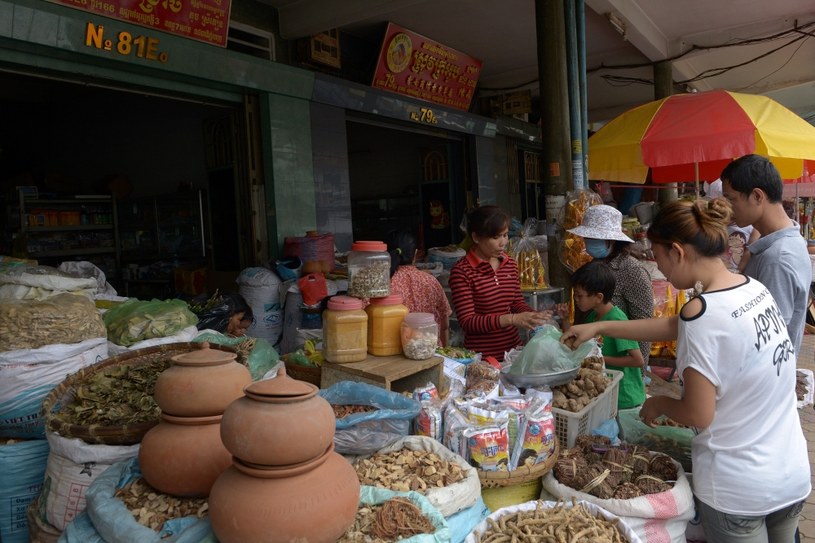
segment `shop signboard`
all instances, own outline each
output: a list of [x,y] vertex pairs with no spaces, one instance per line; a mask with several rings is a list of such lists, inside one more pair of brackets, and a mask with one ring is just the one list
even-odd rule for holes
[[481,61],[392,23],[388,23],[372,82],[373,87],[424,100],[440,105],[468,111],[475,92],[482,65]]
[[231,4],[231,0],[50,0],[57,3],[107,17],[147,27],[226,48]]

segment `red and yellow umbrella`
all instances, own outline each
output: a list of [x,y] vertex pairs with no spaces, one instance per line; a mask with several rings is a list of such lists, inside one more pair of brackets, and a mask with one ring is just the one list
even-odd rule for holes
[[613,119],[589,138],[589,173],[591,179],[644,184],[650,168],[652,182],[715,181],[729,161],[744,155],[754,153],[768,157],[778,168],[784,179],[798,179],[815,171],[815,127],[793,112],[768,97],[717,90],[675,95],[639,106]]

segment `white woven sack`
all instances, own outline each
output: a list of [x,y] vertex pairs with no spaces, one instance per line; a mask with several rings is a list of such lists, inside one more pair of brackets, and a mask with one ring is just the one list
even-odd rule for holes
[[619,499],[601,499],[589,494],[581,492],[558,482],[551,471],[543,477],[543,489],[555,498],[567,500],[573,498],[593,503],[619,517],[634,530],[644,543],[686,543],[685,533],[689,522],[695,515],[693,496],[689,483],[681,464],[673,460],[678,472],[677,479],[672,490],[625,500]]
[[85,509],[85,491],[96,478],[112,464],[138,455],[139,444],[120,446],[97,444],[89,444],[80,439],[66,438],[47,430],[46,435],[50,449],[48,457],[42,494],[45,499],[46,515],[47,521],[61,531],[81,512]]
[[54,387],[63,381],[66,376],[108,357],[107,338],[101,337],[86,340],[75,344],[53,344],[34,349],[22,349],[0,353],[0,437],[27,437],[42,438],[44,433],[44,420],[40,413],[42,401]]
[[444,517],[448,517],[457,512],[472,506],[480,498],[481,486],[477,471],[460,456],[452,452],[435,439],[424,436],[406,436],[377,452],[381,454],[393,452],[404,449],[433,452],[445,460],[461,467],[465,475],[463,480],[445,487],[428,489],[425,495],[431,503],[441,512]]
[[108,343],[109,354],[111,357],[144,348],[160,345],[185,342],[190,342],[199,335],[199,331],[195,325],[191,325],[170,336],[155,338],[139,341],[128,347],[122,346],[110,341]]
[[[518,512],[534,511],[539,505],[544,508],[554,508],[559,502],[534,500],[520,504],[513,505],[498,509],[477,525],[464,541],[464,543],[477,543],[479,535],[485,533],[490,526],[489,520],[498,521],[501,517]],[[613,514],[599,506],[593,503],[584,501],[578,501],[576,505],[583,505],[587,511],[597,517],[601,517],[610,521],[617,521],[617,527],[620,533],[627,539],[628,543],[642,543],[642,539],[627,524],[625,520]],[[560,504],[567,508],[574,507],[570,501],[569,503]]]

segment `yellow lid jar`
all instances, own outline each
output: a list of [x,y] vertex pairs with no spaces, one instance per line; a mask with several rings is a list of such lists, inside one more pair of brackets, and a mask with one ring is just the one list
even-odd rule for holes
[[368,315],[368,329],[367,350],[369,354],[376,356],[388,356],[402,354],[401,335],[401,325],[409,310],[403,303],[402,295],[393,294],[385,297],[370,298],[370,303],[365,310]]
[[348,296],[334,296],[327,302],[327,308],[323,313],[323,355],[326,361],[334,363],[344,363],[361,361],[367,358],[367,347],[368,315],[363,309],[363,300]]

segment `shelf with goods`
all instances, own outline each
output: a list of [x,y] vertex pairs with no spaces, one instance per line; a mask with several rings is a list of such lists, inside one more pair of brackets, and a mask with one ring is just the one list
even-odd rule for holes
[[36,260],[41,264],[57,266],[64,260],[88,260],[93,262],[109,277],[116,277],[119,264],[117,210],[112,195],[78,195],[47,197],[21,189],[18,193],[19,228],[14,241],[14,256]]
[[179,268],[206,267],[207,257],[205,227],[206,223],[203,191],[197,190],[146,197],[119,203],[120,233],[120,249],[125,295],[141,297],[167,297],[175,293],[175,274]]

